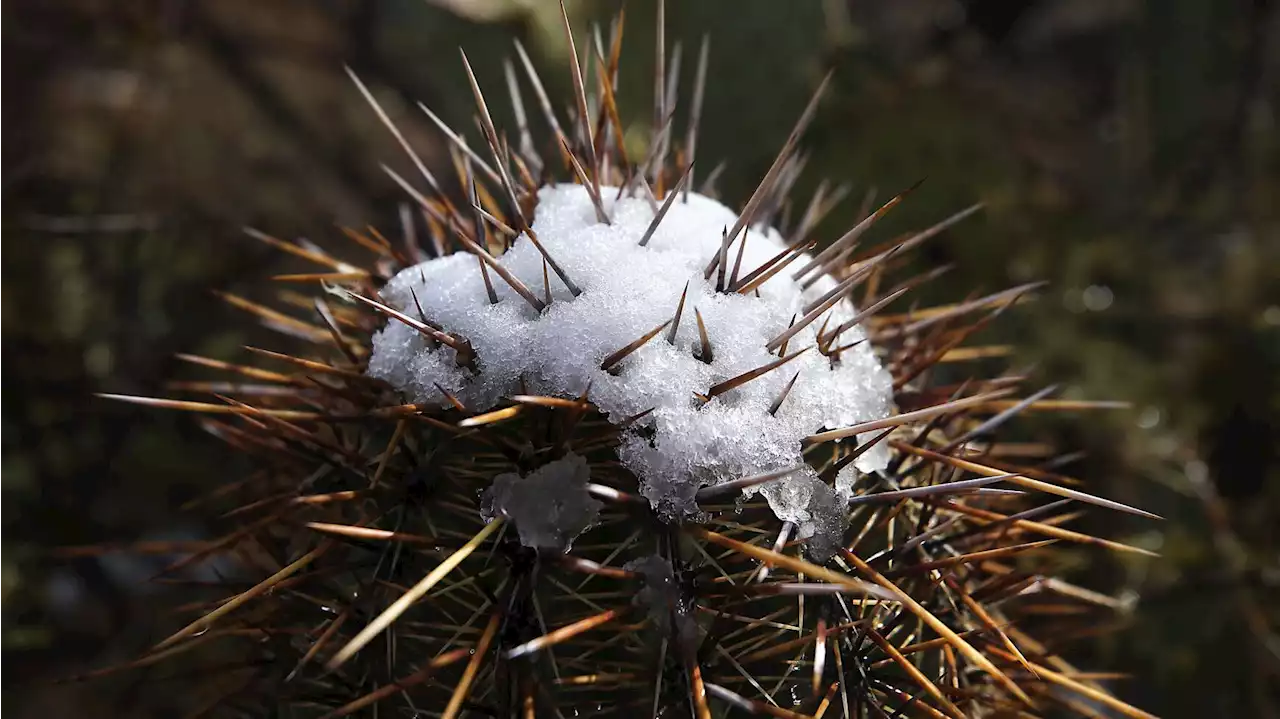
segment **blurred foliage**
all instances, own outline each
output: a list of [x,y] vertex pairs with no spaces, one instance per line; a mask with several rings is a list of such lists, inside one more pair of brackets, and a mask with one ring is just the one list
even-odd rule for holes
[[[949,299],[1032,279],[1051,281],[1040,302],[1010,314],[989,338],[1016,344],[1037,380],[1062,383],[1064,396],[1131,399],[1134,410],[1031,423],[1028,433],[1088,453],[1069,469],[1103,493],[1163,514],[1159,525],[1101,514],[1084,518],[1083,528],[1161,550],[1163,559],[1138,563],[1091,552],[1063,559],[1081,581],[1137,601],[1137,612],[1118,633],[1072,647],[1086,666],[1135,674],[1117,685],[1120,696],[1166,717],[1276,716],[1280,702],[1280,246],[1280,41],[1275,2],[1192,0],[904,0],[886,3],[719,1],[668,3],[669,43],[683,41],[686,84],[702,35],[711,35],[711,73],[699,155],[730,162],[721,185],[727,198],[743,198],[763,172],[820,74],[834,66],[836,88],[805,141],[811,155],[802,195],[824,176],[853,185],[853,196],[822,228],[829,237],[854,220],[859,197],[873,190],[882,200],[926,176],[928,181],[878,231],[883,238],[982,200],[988,211],[926,248],[918,262],[955,267],[922,296]],[[4,369],[3,424],[5,707],[21,716],[172,716],[190,700],[136,675],[107,683],[54,687],[48,681],[126,657],[160,631],[155,620],[182,598],[144,581],[170,557],[55,558],[54,548],[136,538],[199,537],[201,526],[175,508],[240,468],[186,418],[97,402],[92,391],[156,392],[185,373],[175,351],[241,359],[241,345],[278,343],[210,296],[211,288],[262,296],[265,278],[287,262],[242,238],[242,224],[328,244],[340,223],[392,227],[400,197],[377,163],[407,164],[341,72],[349,64],[370,84],[429,163],[444,160],[438,136],[414,106],[421,100],[458,128],[469,128],[470,99],[455,48],[465,45],[483,86],[499,88],[511,36],[529,45],[554,97],[568,97],[557,5],[529,0],[383,0],[177,1],[13,0],[5,4],[3,276]],[[650,107],[654,4],[635,0],[627,5],[623,107]],[[615,3],[570,2],[580,32],[613,15]],[[625,119],[638,129],[653,121],[640,110]]]

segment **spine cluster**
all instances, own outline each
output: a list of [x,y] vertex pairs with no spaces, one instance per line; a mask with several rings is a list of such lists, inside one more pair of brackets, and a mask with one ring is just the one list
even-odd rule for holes
[[[804,164],[799,142],[828,83],[824,81],[758,186],[694,268],[710,295],[752,297],[777,280],[811,291],[793,318],[763,341],[764,361],[709,381],[681,401],[709,411],[771,381],[765,416],[781,421],[806,381],[786,371],[813,357],[830,367],[863,351],[883,369],[890,399],[884,412],[802,436],[794,464],[687,485],[697,512],[671,516],[619,454],[625,444],[655,433],[655,412],[602,413],[588,381],[572,392],[527,376],[478,407],[461,384],[418,397],[370,373],[375,335],[396,326],[463,383],[483,382],[500,352],[434,314],[414,291],[396,304],[383,293],[392,277],[440,257],[472,274],[482,306],[518,308],[523,321],[541,321],[592,291],[591,278],[534,227],[540,189],[563,180],[580,186],[595,224],[613,226],[622,198],[646,203],[651,217],[634,242],[657,247],[665,220],[694,193],[713,197],[721,167],[695,178],[698,125],[708,78],[706,43],[698,58],[686,132],[674,128],[676,69],[658,35],[653,134],[644,158],[627,155],[615,94],[623,21],[589,45],[584,67],[566,20],[575,98],[568,114],[557,114],[523,47],[506,73],[518,126],[500,133],[465,57],[483,139],[481,153],[424,107],[450,144],[454,176],[436,177],[358,79],[357,87],[409,155],[419,179],[387,171],[413,202],[394,241],[374,228],[347,232],[367,261],[342,260],[310,244],[251,234],[320,269],[282,279],[324,287],[305,301],[285,292],[281,309],[226,298],[301,349],[252,351],[259,365],[185,357],[231,378],[194,386],[202,398],[111,397],[196,414],[203,428],[257,462],[255,474],[214,490],[194,508],[219,518],[226,531],[168,570],[171,574],[216,555],[236,557],[238,570],[146,655],[118,669],[187,661],[219,642],[253,660],[201,678],[196,690],[213,714],[230,716],[659,717],[957,717],[1116,713],[1146,717],[1058,655],[1056,645],[1124,606],[1044,572],[1056,544],[1148,553],[1066,527],[1084,507],[1147,514],[1083,491],[1045,448],[998,439],[1025,410],[1086,410],[1105,404],[1058,401],[1012,374],[980,374],[1006,350],[971,343],[976,334],[1036,288],[1028,285],[924,310],[908,303],[912,291],[941,272],[902,276],[909,252],[975,211],[973,207],[920,232],[870,244],[866,232],[907,194],[863,210],[864,220],[820,249],[814,228],[848,190],[823,184],[804,208],[793,212],[791,189]],[[668,317],[591,360],[601,382],[635,371],[642,355],[662,344],[713,368],[731,356],[730,344],[684,295],[670,297]],[[768,492],[805,474],[810,499],[786,516]],[[777,227],[781,244],[758,258],[746,244],[753,229]],[[521,242],[537,260],[538,282],[511,267]],[[820,514],[836,519],[821,548],[804,523]],[[529,118],[540,114],[552,138],[536,143]],[[872,452],[883,461],[851,473]],[[528,113],[520,93],[530,91],[537,102]]]

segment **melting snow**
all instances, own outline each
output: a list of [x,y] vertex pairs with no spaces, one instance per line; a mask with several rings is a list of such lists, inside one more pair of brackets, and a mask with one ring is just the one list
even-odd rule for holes
[[524,477],[514,473],[501,474],[495,477],[484,501],[486,520],[500,516],[512,520],[516,525],[522,544],[528,547],[567,551],[573,539],[596,522],[602,504],[590,496],[587,488],[590,472],[586,458],[568,452],[564,457],[546,464]]
[[[613,201],[617,188],[600,188],[613,224],[599,223],[585,187],[565,184],[541,189],[533,228],[544,247],[583,293],[575,298],[553,272],[549,273],[553,303],[540,315],[493,272],[489,273],[500,302],[490,305],[476,257],[461,252],[400,271],[381,292],[383,302],[416,317],[415,295],[429,320],[468,339],[477,353],[477,373],[457,366],[453,349],[429,346],[417,331],[393,319],[374,339],[369,374],[389,381],[412,401],[447,403],[436,383],[455,394],[471,411],[485,411],[520,391],[522,377],[530,393],[576,398],[589,386],[589,399],[613,422],[653,409],[624,435],[618,456],[640,479],[642,493],[660,513],[672,518],[697,515],[694,496],[698,488],[800,464],[803,437],[819,431],[886,416],[891,412],[891,379],[865,342],[843,352],[835,365],[814,349],[779,368],[703,403],[694,394],[779,358],[765,348],[804,308],[836,285],[828,276],[803,289],[791,277],[806,260],[800,259],[759,287],[759,296],[715,293],[715,276],[704,282],[702,269],[719,250],[722,233],[738,219],[731,209],[695,193],[675,201],[645,248],[638,244],[655,213],[646,199],[628,197]],[[839,476],[834,491],[809,470],[746,491],[762,491],[778,518],[796,523],[800,536],[832,542],[844,525],[843,503],[859,473],[883,469],[888,452],[877,446]],[[497,260],[541,298],[544,292],[542,254],[523,235]],[[608,372],[599,369],[603,359],[672,317],[687,282],[688,294],[673,346],[663,331]],[[739,276],[745,276],[787,247],[776,230],[749,230]],[[715,356],[709,365],[694,356],[700,344],[694,309],[702,315]],[[824,316],[789,340],[789,353],[813,345]],[[829,313],[828,330],[854,315],[853,304],[842,300]],[[769,409],[797,370],[800,376],[775,416]],[[838,340],[846,345],[865,336],[856,326]],[[739,242],[729,250],[729,268],[736,260]]]

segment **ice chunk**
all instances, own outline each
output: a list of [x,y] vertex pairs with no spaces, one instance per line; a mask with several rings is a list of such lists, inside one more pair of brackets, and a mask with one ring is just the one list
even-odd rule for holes
[[[552,305],[539,314],[498,277],[490,273],[500,302],[490,305],[476,258],[462,252],[400,271],[381,291],[383,302],[416,316],[415,294],[429,320],[468,339],[477,353],[476,373],[456,365],[453,349],[428,346],[416,331],[394,320],[374,337],[369,373],[401,389],[411,402],[447,404],[436,383],[477,412],[492,408],[526,383],[529,392],[575,398],[590,384],[590,399],[613,422],[653,409],[622,438],[619,458],[640,480],[642,493],[660,513],[673,518],[697,513],[694,495],[699,487],[791,467],[801,462],[801,439],[818,431],[887,416],[891,410],[891,380],[866,342],[845,350],[835,364],[816,350],[703,404],[694,395],[777,358],[765,346],[810,304],[836,285],[831,277],[822,277],[805,290],[791,277],[805,260],[794,263],[748,295],[715,292],[715,277],[704,282],[702,269],[719,250],[722,233],[738,219],[731,209],[695,193],[675,202],[646,247],[637,244],[655,214],[646,199],[626,197],[614,201],[616,188],[601,188],[612,224],[600,223],[584,186],[556,185],[541,189],[533,226],[541,243],[583,293],[577,297],[551,272]],[[830,498],[821,498],[813,476],[798,476],[771,483],[790,490],[765,492],[779,517],[826,516]],[[541,297],[543,290],[543,256],[523,235],[497,260]],[[745,276],[786,248],[782,237],[774,230],[756,227],[746,232],[739,276]],[[663,332],[622,361],[611,374],[600,369],[601,360],[672,317],[686,283],[689,291],[673,345]],[[844,300],[789,341],[789,352],[812,346],[821,325],[833,328],[857,312],[850,302]],[[695,309],[701,314],[714,350],[714,361],[707,365],[693,355],[699,344]],[[885,467],[888,451],[878,447],[857,459],[857,470],[872,471]],[[775,416],[768,411],[794,373],[800,376]],[[853,327],[839,338],[842,345],[864,338],[861,327]],[[741,239],[729,249],[729,267],[736,265]],[[817,533],[828,521],[809,520]]]
[[797,524],[797,538],[809,540],[805,547],[815,561],[824,562],[832,556],[839,547],[839,542],[847,522],[845,507],[849,495],[832,489],[811,470],[793,476],[785,480],[764,484],[761,491],[779,519]]
[[514,522],[522,544],[531,548],[567,551],[573,539],[596,522],[602,504],[589,495],[587,487],[591,472],[585,458],[569,452],[563,458],[550,462],[524,477],[514,473],[501,474],[495,477],[484,501],[486,519],[504,517]]

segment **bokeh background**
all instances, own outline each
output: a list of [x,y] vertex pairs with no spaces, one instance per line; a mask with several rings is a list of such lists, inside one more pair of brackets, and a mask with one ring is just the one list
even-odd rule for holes
[[[930,292],[943,299],[1040,278],[1051,281],[1039,302],[1009,314],[992,336],[1020,347],[1013,362],[1069,397],[1130,400],[1134,407],[1034,425],[1037,433],[1085,453],[1070,469],[1099,492],[1161,513],[1161,524],[1098,512],[1080,527],[1163,552],[1158,561],[1063,553],[1064,574],[1125,600],[1109,635],[1082,637],[1064,651],[1089,667],[1134,674],[1113,684],[1122,697],[1165,717],[1280,716],[1280,52],[1280,13],[1274,0],[898,0],[894,2],[669,0],[668,45],[683,41],[686,90],[701,36],[711,34],[710,77],[699,157],[729,160],[722,193],[739,202],[755,185],[824,70],[835,68],[835,86],[805,141],[812,154],[802,196],[823,176],[853,184],[853,196],[821,228],[829,238],[853,220],[860,197],[874,189],[882,200],[923,177],[928,179],[880,230],[884,238],[981,200],[988,210],[932,244],[918,261],[956,265]],[[400,195],[377,166],[407,163],[343,74],[344,63],[362,75],[429,162],[448,161],[441,140],[414,105],[422,100],[456,127],[470,128],[471,102],[456,50],[464,44],[484,87],[502,89],[501,63],[517,36],[529,47],[555,99],[570,98],[557,5],[541,0],[6,0],[3,7],[3,582],[4,708],[14,717],[182,716],[188,674],[140,673],[93,684],[54,685],[52,680],[125,658],[152,639],[181,594],[145,580],[170,557],[114,553],[85,556],[67,547],[141,539],[199,539],[202,524],[176,508],[241,467],[188,419],[95,400],[92,391],[162,393],[166,381],[191,376],[176,351],[240,360],[246,343],[280,346],[210,293],[221,289],[259,297],[280,259],[239,232],[244,224],[329,245],[339,240],[338,225],[394,227]],[[650,120],[654,3],[628,3],[622,102],[628,126],[642,136]],[[616,2],[568,2],[579,33],[612,16]]]

